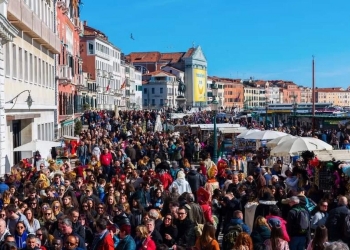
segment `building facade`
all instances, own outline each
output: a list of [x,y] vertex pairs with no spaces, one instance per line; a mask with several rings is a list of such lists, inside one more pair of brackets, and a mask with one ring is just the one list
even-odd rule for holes
[[[56,33],[55,22],[56,10],[54,1],[46,0],[9,0],[7,8],[7,18],[18,31],[18,35],[12,41],[4,46],[5,72],[4,90],[6,94],[4,107],[5,113],[5,149],[3,153],[6,157],[6,169],[23,159],[32,157],[32,152],[14,152],[14,148],[36,139],[45,140],[53,140],[55,136],[55,126],[57,123],[57,92],[55,62],[56,64],[56,55],[60,53],[61,49],[61,42]],[[49,155],[49,149],[43,149],[40,153],[44,156]],[[31,106],[27,104],[32,101]],[[2,4],[7,1],[1,1]]]
[[319,88],[315,89],[315,99],[317,103],[331,103],[335,106],[348,107],[350,106],[350,91],[346,89],[339,87],[334,87],[330,88]]
[[215,80],[216,85],[217,83],[218,89],[216,99],[218,102],[219,103],[218,106],[220,110],[224,110],[226,108],[225,99],[225,83],[220,80],[222,79],[208,76],[207,79],[207,105],[210,106],[210,105],[213,100],[212,88],[212,84]]
[[79,9],[80,9],[79,2],[74,0],[65,0],[63,1],[57,1],[56,12],[57,10],[57,29],[59,38],[61,42],[60,54],[57,59],[57,66],[56,70],[57,74],[59,98],[58,103],[58,134],[60,137],[64,135],[74,136],[74,124],[73,119],[79,118],[86,107],[85,98],[83,94],[86,90],[83,85],[82,62],[79,49],[80,41],[80,37],[83,33],[83,25],[80,20]]
[[116,110],[116,105],[120,105],[121,98],[123,95],[123,89],[121,75],[121,56],[120,49],[110,43],[107,36],[102,32],[87,25],[86,20],[84,23],[84,34],[80,39],[80,55],[83,61],[83,71],[89,74],[90,80],[96,82],[97,94],[96,100],[98,109]]
[[312,88],[304,87],[299,86],[300,94],[300,102],[303,103],[311,103],[312,101]]

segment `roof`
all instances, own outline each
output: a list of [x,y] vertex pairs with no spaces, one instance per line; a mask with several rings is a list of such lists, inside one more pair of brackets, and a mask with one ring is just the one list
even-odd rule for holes
[[315,91],[318,92],[344,92],[347,90],[342,89],[344,88],[338,87],[334,87],[332,88],[316,88]]
[[185,58],[190,57],[192,56],[194,51],[195,51],[195,48],[190,48],[184,55],[183,57]]
[[126,58],[129,62],[136,63],[156,62],[163,61],[167,63],[175,63],[179,62],[184,58],[190,57],[194,54],[195,48],[191,48],[186,52],[178,52],[162,53],[157,51],[149,52],[132,52],[128,55],[126,55]]
[[184,54],[184,52],[176,52],[172,53],[161,53],[161,57],[160,60],[163,61],[168,61],[168,63],[175,63],[179,62],[182,58]]
[[162,75],[171,76],[175,76],[175,75],[165,71],[161,70],[156,70],[158,71],[155,71],[144,74],[144,76],[153,76]]

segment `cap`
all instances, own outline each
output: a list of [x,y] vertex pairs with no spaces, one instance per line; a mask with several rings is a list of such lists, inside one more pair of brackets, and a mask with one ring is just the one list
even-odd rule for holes
[[185,179],[185,173],[183,171],[179,171],[177,175],[177,178],[184,179]]
[[291,202],[299,203],[300,201],[300,200],[297,196],[293,196],[291,197],[286,199],[282,199],[282,204],[289,204]]

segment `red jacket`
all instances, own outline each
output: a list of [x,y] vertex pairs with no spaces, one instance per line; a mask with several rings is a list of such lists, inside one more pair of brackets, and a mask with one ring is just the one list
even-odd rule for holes
[[157,174],[155,178],[160,180],[163,185],[165,190],[168,190],[169,185],[170,186],[173,181],[171,175],[168,173],[166,172],[161,174],[159,173]]
[[142,246],[138,249],[141,250],[156,250],[156,245],[155,243],[149,235],[142,243]]
[[107,154],[101,154],[100,159],[101,165],[104,166],[110,166],[112,161],[112,155],[109,151]]
[[110,233],[107,232],[106,236],[102,239],[104,240],[98,244],[97,250],[114,250],[114,242],[110,234]]
[[213,219],[212,214],[211,206],[210,206],[207,204],[203,204],[199,205],[201,206],[204,216],[204,217],[207,223],[208,222],[213,223]]

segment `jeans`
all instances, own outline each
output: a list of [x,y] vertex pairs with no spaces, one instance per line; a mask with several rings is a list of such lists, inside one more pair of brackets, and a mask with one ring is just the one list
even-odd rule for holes
[[294,236],[296,237],[291,237],[289,244],[290,250],[305,250],[306,246],[306,236]]
[[86,165],[86,157],[84,156],[80,156],[79,159],[81,163],[83,166]]

